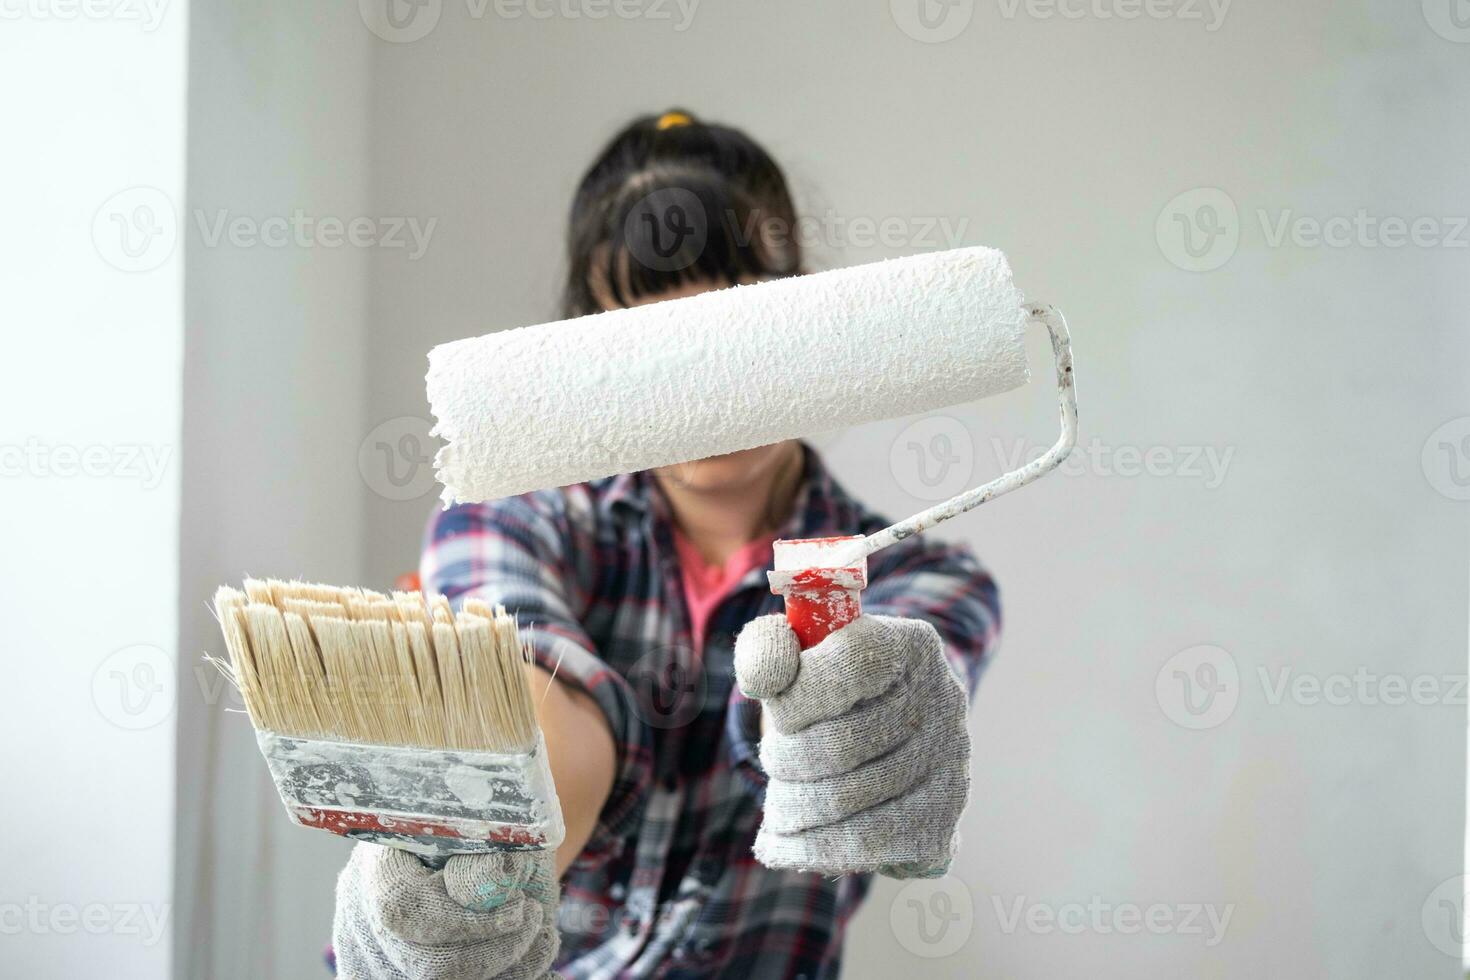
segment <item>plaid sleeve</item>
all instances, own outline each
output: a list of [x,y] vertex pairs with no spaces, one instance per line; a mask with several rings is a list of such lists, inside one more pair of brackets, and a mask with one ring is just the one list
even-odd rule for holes
[[617,757],[614,786],[578,863],[592,866],[612,856],[637,823],[652,779],[652,730],[640,717],[630,685],[599,657],[580,620],[587,606],[595,552],[590,503],[583,488],[569,487],[472,505],[457,505],[435,515],[428,528],[419,572],[425,591],[439,592],[457,603],[470,596],[503,605],[515,615],[539,665],[562,682],[588,694],[604,713],[613,735]]
[[973,697],[983,670],[988,664],[999,637],[1001,617],[997,585],[966,546],[914,538],[876,553],[870,560],[869,585],[862,595],[863,613],[921,619],[933,624],[943,641],[947,657]]

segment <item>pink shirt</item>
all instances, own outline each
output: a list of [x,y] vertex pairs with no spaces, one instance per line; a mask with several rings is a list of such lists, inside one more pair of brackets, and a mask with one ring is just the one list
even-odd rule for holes
[[698,549],[675,527],[673,536],[680,567],[683,590],[696,649],[702,651],[709,621],[715,609],[745,575],[753,569],[765,567],[771,559],[774,534],[758,538],[735,551],[722,566],[707,564]]

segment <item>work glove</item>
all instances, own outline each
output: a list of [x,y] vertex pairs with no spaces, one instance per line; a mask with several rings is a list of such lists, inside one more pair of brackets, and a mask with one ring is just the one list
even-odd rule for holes
[[967,799],[970,742],[965,720],[967,700],[964,687],[947,662],[940,637],[929,622],[865,614],[804,652],[782,615],[754,619],[740,632],[735,645],[735,668],[741,692],[760,701],[770,724],[761,740],[760,762],[768,777],[763,818],[754,846],[755,856],[767,867],[835,874],[872,870],[895,878],[938,877],[946,872],[957,842],[956,826]]
[[551,851],[498,852],[450,857],[441,871],[430,867],[409,852],[370,843],[358,843],[338,881],[333,935],[339,977],[355,980],[531,980],[556,976],[548,971],[560,946],[555,920],[560,893]]

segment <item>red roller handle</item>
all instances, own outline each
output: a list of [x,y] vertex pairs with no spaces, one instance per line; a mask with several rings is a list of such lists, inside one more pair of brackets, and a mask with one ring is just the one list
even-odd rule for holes
[[787,620],[804,651],[857,618],[861,612],[860,593],[867,583],[865,558],[857,564],[827,567],[817,564],[826,550],[860,539],[851,536],[813,539],[782,540],[775,543],[776,568],[768,574],[773,593],[783,595]]

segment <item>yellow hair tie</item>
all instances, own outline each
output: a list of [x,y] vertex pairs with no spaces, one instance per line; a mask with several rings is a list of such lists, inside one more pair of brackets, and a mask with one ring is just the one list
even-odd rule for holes
[[693,124],[693,119],[688,115],[682,112],[672,111],[664,114],[656,121],[656,129],[660,131]]

